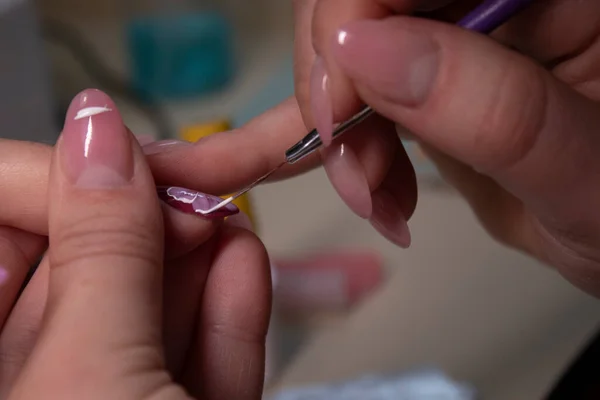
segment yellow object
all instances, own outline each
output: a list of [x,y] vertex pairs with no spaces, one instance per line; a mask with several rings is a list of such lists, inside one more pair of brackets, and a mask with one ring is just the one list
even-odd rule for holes
[[[229,120],[223,119],[201,124],[188,126],[181,129],[180,136],[181,139],[189,142],[195,142],[203,138],[213,134],[225,131],[230,130],[231,126]],[[256,226],[249,194],[244,194],[232,202],[238,207],[238,208],[248,216],[253,226]]]
[[213,134],[229,130],[231,129],[229,121],[225,120],[217,120],[208,123],[188,126],[183,128],[180,133],[180,139],[190,142],[195,142],[203,138]]

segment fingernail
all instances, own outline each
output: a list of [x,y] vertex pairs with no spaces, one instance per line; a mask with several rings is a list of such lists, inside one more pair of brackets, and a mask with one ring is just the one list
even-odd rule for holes
[[362,218],[368,219],[372,213],[372,203],[370,190],[364,168],[359,161],[351,147],[343,144],[335,144],[326,150],[323,163],[327,176],[339,195],[352,211]]
[[60,152],[65,172],[68,178],[74,185],[89,188],[105,188],[122,186],[128,183],[133,175],[133,158],[129,134],[113,101],[104,93],[98,90],[85,90],[76,96],[71,103],[67,114],[61,142]]
[[155,142],[155,140],[154,136],[147,134],[142,134],[138,135],[135,135],[136,138],[140,146],[144,146],[153,142]]
[[168,140],[156,141],[143,145],[142,149],[145,155],[149,155],[167,152],[176,149],[189,146],[193,143],[179,140],[170,139]]
[[370,219],[370,223],[380,234],[393,243],[403,248],[408,248],[411,243],[411,236],[407,221],[395,199],[391,194],[384,189],[378,189],[372,194],[373,208],[373,213]]
[[201,211],[205,211],[215,206],[224,199],[217,196],[210,195],[192,190],[178,187],[158,187],[157,192],[160,199],[170,206],[182,212],[189,214],[193,214],[206,219],[221,219],[239,213],[238,207],[231,203],[209,214],[202,214]]
[[240,212],[232,216],[227,218],[226,223],[228,225],[233,226],[247,230],[254,233],[254,228],[250,219],[246,213],[240,211]]
[[310,102],[312,115],[315,123],[315,126],[324,145],[327,146],[332,142],[333,122],[333,116],[332,103],[329,91],[329,80],[323,59],[317,55],[312,70],[310,84]]
[[385,20],[383,21],[361,21],[351,23],[337,32],[334,53],[339,64],[346,72],[360,84],[366,85],[371,90],[391,101],[407,107],[414,107],[423,103],[427,98],[437,76],[439,63],[439,46],[425,34],[409,30],[404,27],[402,21]]

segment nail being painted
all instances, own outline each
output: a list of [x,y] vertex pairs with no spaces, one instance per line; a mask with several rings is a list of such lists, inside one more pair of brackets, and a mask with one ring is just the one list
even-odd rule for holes
[[80,110],[79,110],[73,120],[77,120],[111,111],[113,110],[111,109],[106,106],[94,106],[92,107],[87,107]]

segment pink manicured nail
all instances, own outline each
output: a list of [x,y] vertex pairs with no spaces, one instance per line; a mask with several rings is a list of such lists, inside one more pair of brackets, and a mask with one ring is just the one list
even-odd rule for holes
[[372,213],[372,206],[371,195],[369,186],[364,168],[360,163],[351,147],[343,143],[341,144],[334,144],[325,151],[324,167],[330,181],[342,199],[352,211],[362,218],[368,219]]
[[310,99],[311,109],[316,128],[324,145],[327,146],[332,142],[333,122],[333,112],[329,86],[329,80],[322,57],[316,57],[311,74],[310,87]]
[[141,148],[146,155],[150,155],[154,154],[167,152],[176,149],[189,146],[193,143],[179,140],[170,139],[168,140],[157,141],[146,144]]
[[409,248],[411,241],[411,237],[407,221],[395,199],[391,194],[384,189],[378,189],[372,194],[373,208],[373,213],[370,219],[372,226],[381,234],[391,242],[403,248]]
[[184,213],[193,214],[206,219],[220,219],[239,213],[238,207],[231,203],[214,212],[204,215],[199,212],[204,211],[209,209],[220,203],[223,199],[217,196],[210,195],[188,189],[177,187],[158,187],[157,192],[160,199],[172,207]]
[[127,184],[133,176],[133,158],[129,134],[113,101],[103,92],[91,89],[83,91],[74,98],[68,110],[59,150],[65,173],[70,181],[77,186],[91,188],[100,188],[117,187]]

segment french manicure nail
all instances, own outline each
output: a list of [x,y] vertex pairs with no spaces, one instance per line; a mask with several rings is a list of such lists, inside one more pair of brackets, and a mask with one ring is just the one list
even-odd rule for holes
[[380,234],[393,243],[403,248],[408,248],[411,243],[411,236],[407,221],[395,199],[389,192],[384,189],[378,189],[372,194],[373,208],[373,213],[370,219],[370,223]]
[[237,214],[240,210],[232,202],[210,214],[202,214],[201,211],[205,211],[215,206],[224,199],[217,196],[210,195],[192,190],[178,187],[158,187],[157,192],[160,199],[170,206],[182,212],[189,214],[193,214],[206,219],[222,219],[229,216]]
[[332,142],[333,122],[333,118],[332,101],[330,96],[329,79],[323,59],[317,56],[313,65],[310,81],[310,102],[312,115],[315,123],[315,126],[324,145],[327,146]]
[[330,181],[342,199],[352,211],[362,218],[368,219],[372,213],[372,203],[370,190],[366,174],[364,168],[360,163],[352,148],[343,143],[341,144],[334,144],[325,151],[323,164],[328,177]]
[[85,90],[74,98],[67,113],[60,146],[60,156],[62,160],[65,173],[70,181],[77,186],[89,188],[105,188],[122,186],[128,183],[133,175],[133,156],[129,134],[113,101],[104,93],[98,90]]
[[381,21],[357,21],[349,24],[337,32],[334,54],[339,65],[360,85],[365,85],[371,90],[391,101],[406,107],[416,107],[426,100],[437,76],[439,65],[439,46],[423,32],[406,29],[403,24],[395,20],[383,20]]
[[143,145],[142,149],[145,155],[149,155],[167,152],[176,149],[190,146],[192,143],[185,141],[180,140],[168,139],[169,140],[164,140],[152,142],[147,144]]

